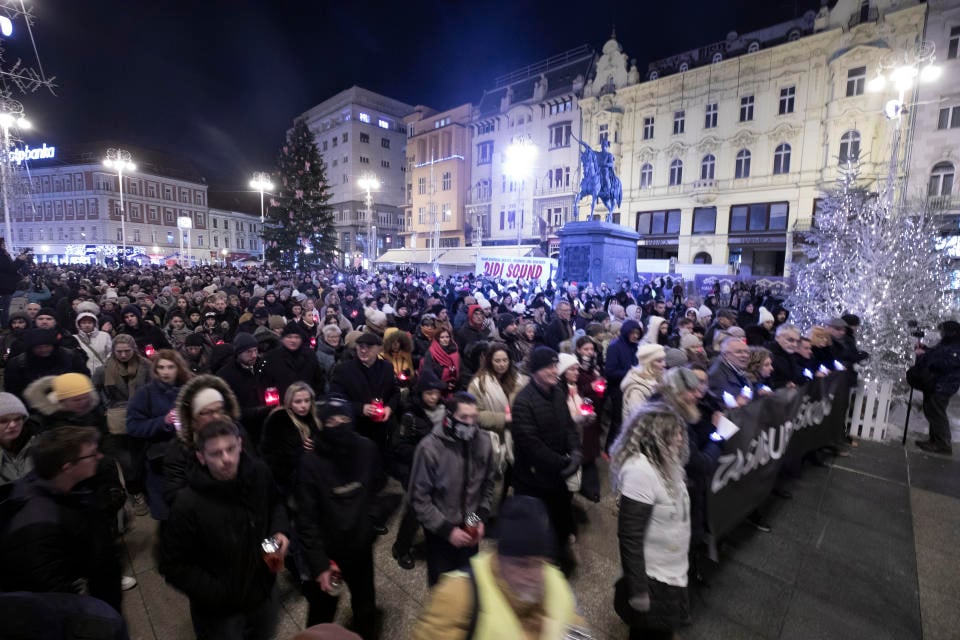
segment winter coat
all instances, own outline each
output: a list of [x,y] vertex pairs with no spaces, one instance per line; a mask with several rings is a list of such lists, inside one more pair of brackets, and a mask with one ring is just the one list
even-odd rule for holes
[[933,392],[938,395],[954,395],[960,388],[960,343],[942,343],[918,356],[916,362],[916,367],[928,369],[935,381]]
[[207,614],[222,615],[239,614],[254,609],[271,597],[275,579],[263,559],[261,541],[277,533],[287,533],[289,526],[284,507],[269,470],[263,462],[242,453],[237,478],[232,481],[218,481],[200,464],[192,466],[187,475],[187,482],[173,506],[161,540],[159,571],[172,586],[187,595],[193,608]]
[[573,337],[574,333],[574,329],[571,321],[565,322],[556,316],[546,327],[544,331],[544,344],[558,352],[560,343]]
[[766,344],[771,354],[773,369],[768,381],[769,386],[773,389],[778,389],[786,386],[791,382],[798,386],[802,385],[808,380],[804,376],[793,355],[786,352],[776,341]]
[[653,394],[659,382],[647,376],[642,368],[638,366],[631,369],[621,383],[621,389],[623,397],[622,406],[622,420],[625,421],[634,411],[645,403]]
[[141,320],[139,324],[136,328],[132,328],[122,321],[116,333],[130,335],[134,338],[140,352],[144,353],[146,345],[152,345],[155,350],[170,348],[170,345],[163,333],[157,326],[145,322]]
[[[285,496],[291,495],[295,489],[296,475],[300,460],[305,450],[303,437],[287,411],[282,406],[273,410],[264,421],[260,443],[260,449],[263,459],[271,470],[273,477],[281,492]],[[310,428],[310,439],[312,440],[319,434],[320,428],[311,415],[299,419]]]
[[[409,484],[409,480],[416,448],[420,441],[430,433],[436,425],[431,419],[421,401],[420,394],[415,391],[411,395],[406,407],[400,418],[397,435],[392,452],[391,470],[394,477],[406,488]],[[445,411],[442,405],[437,406],[443,416]]]
[[[395,400],[398,390],[392,365],[384,360],[378,359],[369,367],[364,366],[359,359],[354,358],[343,362],[335,366],[330,383],[330,392],[341,394],[351,401],[355,425],[359,434],[370,437],[389,429],[390,424],[394,419],[393,415],[388,422],[375,422],[363,415],[363,405],[371,403],[374,399],[379,398],[386,405],[393,407],[392,411],[396,412]],[[373,437],[374,441],[379,441],[378,437]]]
[[[77,325],[77,331],[75,335],[79,348],[87,354],[87,367],[91,377],[102,368],[110,355],[112,350],[112,339],[109,334],[96,328],[89,334],[83,333]],[[90,317],[98,324],[97,316],[89,312],[82,312],[77,315],[77,324],[83,317]]]
[[0,448],[0,486],[12,483],[27,475],[33,468],[33,463],[30,455],[30,451],[37,441],[38,431],[35,424],[29,425],[25,424],[21,430],[20,436],[15,440],[10,451]]
[[565,479],[560,473],[567,467],[571,457],[580,456],[580,437],[576,426],[567,408],[566,392],[556,384],[544,392],[535,382],[530,382],[518,393],[513,404],[511,431],[514,437],[515,457],[513,485],[519,492],[555,491],[565,489]]
[[468,441],[459,440],[448,434],[441,424],[421,441],[416,450],[409,484],[410,502],[419,522],[430,532],[444,539],[448,538],[452,529],[461,525],[468,514],[475,513],[483,519],[490,513],[493,496],[495,470],[490,439],[479,435]]
[[479,410],[478,421],[481,428],[499,433],[503,433],[506,427],[505,412],[514,401],[520,390],[528,384],[530,378],[518,372],[516,383],[512,394],[508,397],[500,383],[493,375],[485,373],[475,376],[468,387],[468,392],[476,398]]
[[43,377],[50,376],[55,376],[65,373],[81,373],[88,376],[89,371],[83,361],[76,352],[60,347],[55,347],[50,356],[41,358],[37,356],[30,350],[11,359],[5,368],[4,381],[4,390],[22,398],[25,390],[29,384]]
[[625,320],[621,327],[618,339],[611,342],[607,350],[604,374],[608,382],[608,389],[619,389],[622,381],[630,369],[636,365],[638,361],[636,353],[637,345],[629,341],[629,336],[632,331],[641,328],[639,323],[634,320]]
[[158,379],[154,379],[136,391],[133,398],[128,405],[127,416],[127,432],[130,436],[143,439],[151,443],[164,443],[174,436],[175,432],[174,426],[166,423],[165,419],[170,410],[174,408],[180,388],[163,382]]
[[[62,410],[59,404],[51,399],[54,376],[46,376],[31,383],[24,392],[23,399],[32,412],[24,427],[34,429],[39,433],[63,426],[90,426],[95,428],[102,434],[107,433],[105,413],[100,403],[99,395],[94,391],[89,392],[92,405],[91,409],[85,414],[76,414]],[[101,450],[104,451],[106,443],[101,443]]]
[[274,387],[278,389],[280,398],[283,398],[287,388],[296,381],[303,381],[310,385],[317,394],[323,393],[325,383],[321,369],[313,352],[303,348],[293,352],[281,344],[264,355],[264,362],[262,370],[262,383],[265,387]]
[[332,347],[322,340],[318,342],[316,353],[316,358],[325,381],[329,381],[333,369],[338,359],[338,353],[339,349]]
[[[349,556],[360,550],[369,549],[374,539],[371,514],[378,483],[377,475],[378,455],[375,445],[369,440],[351,432],[344,445],[334,448],[321,436],[316,443],[315,450],[302,456],[297,483],[297,502],[299,510],[296,519],[296,527],[301,539],[310,572],[315,578],[328,569],[332,560]],[[337,428],[350,428],[346,424]]]
[[709,390],[718,398],[722,398],[725,391],[735,398],[740,395],[744,386],[749,386],[750,382],[742,372],[739,372],[726,362],[722,357],[718,357],[711,366],[708,372],[708,380]]

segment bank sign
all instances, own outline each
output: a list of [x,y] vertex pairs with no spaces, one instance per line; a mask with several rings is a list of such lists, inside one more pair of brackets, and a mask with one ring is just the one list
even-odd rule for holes
[[41,147],[33,148],[26,144],[23,148],[14,148],[10,153],[12,160],[19,165],[25,161],[54,159],[56,147],[43,143]]

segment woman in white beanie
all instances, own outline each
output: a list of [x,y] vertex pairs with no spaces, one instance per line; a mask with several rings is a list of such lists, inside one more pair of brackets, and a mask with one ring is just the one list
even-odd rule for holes
[[638,364],[629,370],[621,383],[621,389],[623,393],[622,418],[624,422],[641,406],[649,399],[660,382],[666,367],[666,356],[665,349],[660,344],[641,344],[637,350]]
[[16,481],[26,475],[33,467],[29,452],[35,442],[37,435],[32,429],[24,429],[24,424],[28,414],[25,406],[15,395],[0,391],[0,486]]

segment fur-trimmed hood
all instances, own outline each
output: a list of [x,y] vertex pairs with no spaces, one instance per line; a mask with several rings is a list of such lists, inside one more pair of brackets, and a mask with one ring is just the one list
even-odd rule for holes
[[413,343],[409,334],[395,327],[391,327],[386,329],[383,340],[383,353],[389,354],[394,344],[399,343],[401,352],[412,353],[413,349]]
[[192,448],[194,444],[193,416],[190,407],[193,398],[200,390],[208,387],[216,390],[223,396],[226,413],[236,421],[240,416],[240,408],[237,398],[229,386],[223,379],[213,375],[200,375],[192,378],[182,387],[177,397],[175,405],[181,425],[177,435],[181,441]]
[[[45,416],[50,416],[62,411],[59,403],[53,395],[53,381],[58,376],[44,376],[29,384],[24,391],[23,396],[30,408]],[[100,403],[99,395],[94,388],[89,394],[93,403],[91,407],[97,407]]]

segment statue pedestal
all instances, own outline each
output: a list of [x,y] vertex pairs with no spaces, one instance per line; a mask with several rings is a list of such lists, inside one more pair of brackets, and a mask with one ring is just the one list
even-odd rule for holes
[[595,221],[569,222],[557,233],[560,238],[559,281],[590,282],[597,286],[602,282],[606,282],[611,288],[618,278],[634,281],[636,275],[637,243],[640,235],[617,224]]

